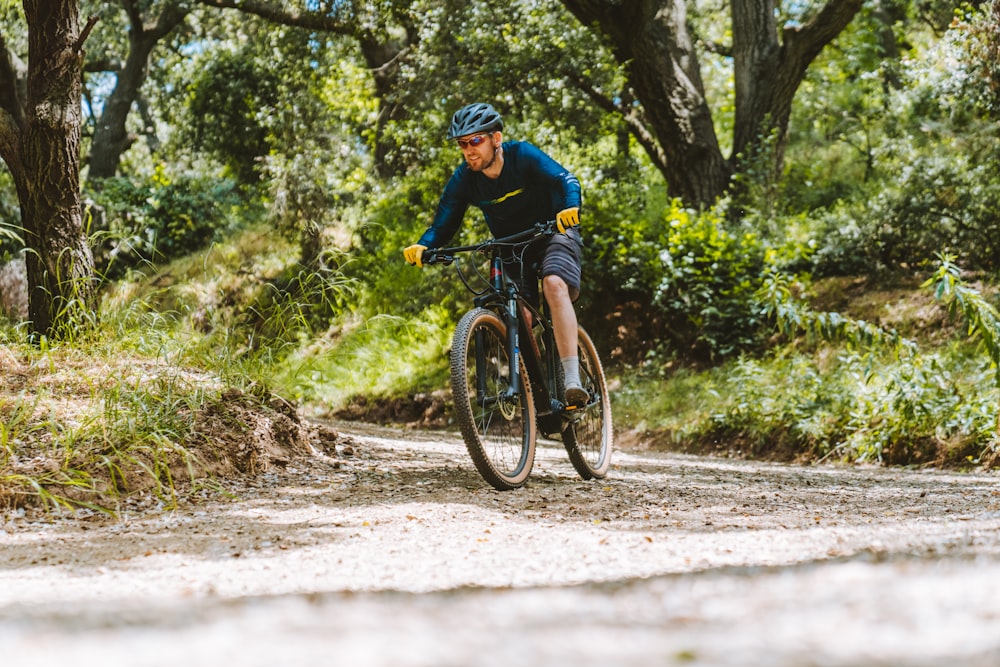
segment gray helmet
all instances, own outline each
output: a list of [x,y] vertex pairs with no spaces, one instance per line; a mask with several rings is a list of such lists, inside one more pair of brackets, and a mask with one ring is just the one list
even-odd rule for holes
[[464,107],[454,114],[448,132],[448,139],[453,139],[475,133],[487,131],[501,131],[503,127],[501,116],[489,103],[474,103]]

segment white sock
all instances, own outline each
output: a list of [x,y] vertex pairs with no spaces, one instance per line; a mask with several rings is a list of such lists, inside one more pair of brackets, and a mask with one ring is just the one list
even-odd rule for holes
[[562,357],[561,362],[564,372],[564,386],[581,386],[579,374],[579,360],[578,356],[572,356],[570,357]]

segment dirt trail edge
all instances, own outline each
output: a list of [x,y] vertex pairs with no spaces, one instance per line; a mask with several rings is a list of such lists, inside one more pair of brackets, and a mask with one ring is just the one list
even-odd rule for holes
[[496,493],[477,476],[456,434],[336,424],[351,439],[332,458],[298,458],[255,478],[223,482],[225,490],[178,509],[126,508],[117,522],[97,515],[51,521],[8,515],[0,527],[0,640],[4,664],[147,665],[431,665],[526,664],[537,665],[1000,665],[1000,475],[828,466],[802,467],[639,452],[617,453],[609,479],[585,483],[577,477],[558,442],[541,441],[533,474],[524,490]]

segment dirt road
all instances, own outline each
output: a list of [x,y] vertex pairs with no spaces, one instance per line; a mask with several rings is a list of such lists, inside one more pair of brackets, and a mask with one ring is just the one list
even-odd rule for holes
[[95,515],[49,521],[30,516],[6,516],[0,530],[0,643],[3,665],[150,665],[468,665],[491,664],[566,665],[1000,665],[1000,475],[824,466],[811,468],[634,452],[617,454],[610,478],[596,483],[579,481],[557,442],[543,442],[528,487],[514,492],[496,493],[478,478],[456,435],[339,425],[354,441],[331,459],[300,459],[252,480],[225,483],[226,493],[207,490],[202,501],[172,510],[157,509],[152,501],[124,509],[118,522]]

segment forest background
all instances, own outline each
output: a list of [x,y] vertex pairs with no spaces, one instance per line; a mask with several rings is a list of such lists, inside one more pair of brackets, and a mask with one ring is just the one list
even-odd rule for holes
[[[741,456],[926,465],[990,466],[999,458],[1000,336],[994,286],[1000,256],[1000,3],[937,0],[821,2],[520,0],[505,3],[417,1],[128,0],[16,4],[0,4],[0,156],[0,253],[6,263],[0,353],[6,379],[0,402],[0,498],[81,502],[74,489],[128,492],[136,474],[172,496],[178,460],[189,463],[200,419],[239,397],[269,411],[289,401],[305,413],[447,426],[447,354],[453,324],[472,301],[452,272],[406,266],[400,251],[419,237],[460,154],[444,137],[451,112],[471,101],[491,101],[505,117],[505,138],[531,140],[573,170],[583,183],[586,285],[577,309],[607,364],[620,442]],[[77,129],[79,143],[35,144],[52,102],[38,91],[58,90],[70,101],[57,137]],[[39,57],[54,35],[66,37],[76,65]],[[470,211],[461,240],[483,238],[479,214]]]

